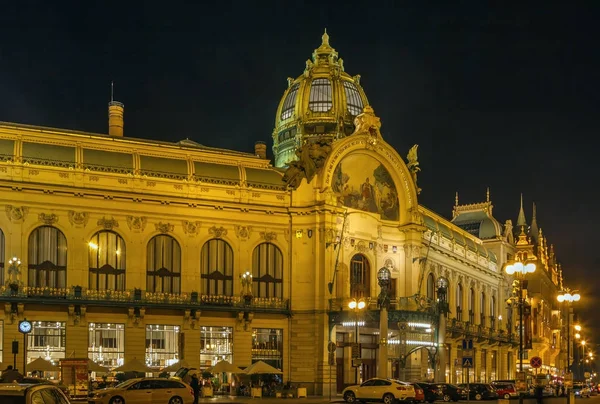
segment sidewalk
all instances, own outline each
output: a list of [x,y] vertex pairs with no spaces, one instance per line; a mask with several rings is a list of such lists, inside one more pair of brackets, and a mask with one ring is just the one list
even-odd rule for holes
[[328,396],[323,397],[321,396],[310,396],[306,398],[277,398],[273,397],[253,398],[246,396],[238,396],[220,395],[210,398],[200,398],[198,403],[205,403],[224,404],[228,403],[241,404],[258,404],[262,403],[266,404],[283,402],[290,404],[319,404],[340,403],[344,403],[344,401],[340,395],[332,395],[331,402]]

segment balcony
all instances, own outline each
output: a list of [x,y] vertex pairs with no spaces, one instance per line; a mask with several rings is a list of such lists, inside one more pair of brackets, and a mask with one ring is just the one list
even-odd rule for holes
[[0,300],[9,303],[56,304],[72,304],[93,306],[129,307],[134,306],[155,307],[175,309],[190,309],[200,308],[207,311],[237,311],[241,308],[257,312],[280,313],[290,315],[289,299],[274,298],[251,297],[247,299],[241,296],[209,295],[201,295],[196,292],[176,294],[150,292],[139,289],[119,291],[113,290],[94,290],[76,286],[69,288],[51,288],[23,287],[15,290],[5,286],[0,286]]
[[498,330],[479,325],[476,325],[468,322],[464,322],[456,319],[450,319],[446,326],[447,330],[453,338],[466,338],[464,337],[475,338],[479,342],[486,342],[490,344],[501,343],[517,343],[513,335],[502,329]]

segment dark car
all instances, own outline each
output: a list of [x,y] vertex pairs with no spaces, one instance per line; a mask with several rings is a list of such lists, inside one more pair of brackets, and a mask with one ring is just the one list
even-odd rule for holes
[[458,386],[467,391],[469,395],[469,399],[482,400],[489,400],[498,399],[498,395],[492,385],[484,383],[470,383],[467,389],[467,384],[462,384]]
[[424,398],[424,402],[432,403],[437,400],[442,399],[441,391],[439,392],[436,385],[431,383],[423,382],[413,383],[417,386],[423,390]]
[[446,402],[452,401],[456,402],[466,397],[466,391],[462,388],[456,385],[448,383],[435,383],[436,388],[442,399]]
[[52,384],[32,384],[0,383],[0,403],[5,404],[36,404],[40,403],[49,404],[69,404],[69,400],[61,390],[56,386]]

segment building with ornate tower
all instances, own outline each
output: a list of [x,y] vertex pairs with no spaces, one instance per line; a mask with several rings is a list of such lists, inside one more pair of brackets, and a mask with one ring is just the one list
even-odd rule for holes
[[[359,84],[359,76],[348,76],[326,33],[301,76],[289,82],[278,109],[273,137],[274,167],[266,157],[266,144],[259,142],[252,153],[206,147],[193,141],[161,142],[125,137],[124,104],[110,101],[108,135],[0,122],[0,202],[5,213],[0,219],[0,263],[4,316],[0,322],[0,360],[8,360],[18,321],[27,318],[35,325],[28,341],[28,361],[40,356],[56,361],[68,357],[87,357],[110,368],[139,357],[156,370],[183,359],[196,368],[208,368],[223,358],[243,368],[261,359],[283,371],[283,380],[308,387],[309,394],[326,394],[375,375],[413,380],[435,379],[461,383],[466,378],[461,364],[463,339],[474,340],[474,360],[471,382],[513,378],[516,364],[514,318],[503,303],[510,292],[510,281],[503,272],[503,264],[522,247],[515,245],[511,229],[493,218],[491,201],[455,207],[452,221],[418,204],[417,176],[420,169],[415,145],[405,159],[384,140],[380,122]],[[366,303],[363,309],[348,307],[351,301]]]

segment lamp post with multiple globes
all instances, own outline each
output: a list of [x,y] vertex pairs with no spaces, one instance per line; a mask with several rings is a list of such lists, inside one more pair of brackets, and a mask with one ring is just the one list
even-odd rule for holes
[[[359,312],[365,308],[366,304],[364,300],[360,300],[352,299],[348,304],[349,309],[354,310],[355,314],[355,323],[354,321],[355,329],[355,344],[356,348],[354,348],[359,350],[359,354],[360,356],[359,333]],[[357,366],[355,366],[355,384],[358,384],[358,373],[359,371]],[[354,360],[354,358],[351,359]]]
[[[571,304],[580,300],[581,298],[580,294],[573,290],[565,289],[558,294],[557,299],[559,303],[567,303],[567,353],[566,374],[571,374],[571,334],[570,330]],[[570,396],[568,386],[566,390],[567,396],[567,401],[570,402]],[[576,331],[580,332],[581,327],[576,325]]]
[[505,272],[509,275],[514,275],[518,282],[518,291],[517,302],[519,309],[519,323],[520,327],[519,336],[519,369],[522,374],[523,371],[523,349],[524,341],[523,308],[524,304],[523,297],[523,279],[526,274],[535,272],[537,266],[532,262],[526,262],[524,263],[519,260],[509,263],[505,267]]

